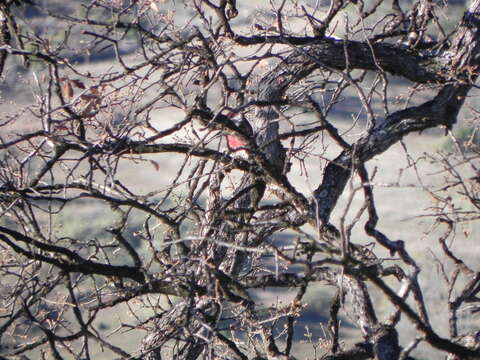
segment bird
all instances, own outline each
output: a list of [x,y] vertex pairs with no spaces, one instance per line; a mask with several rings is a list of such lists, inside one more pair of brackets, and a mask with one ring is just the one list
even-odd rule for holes
[[254,134],[253,129],[249,121],[245,117],[240,114],[233,112],[229,112],[227,116],[237,127],[239,131],[235,131],[231,129],[226,130],[226,135],[225,135],[227,146],[230,152],[237,158],[248,159],[249,156],[248,153],[250,142]]

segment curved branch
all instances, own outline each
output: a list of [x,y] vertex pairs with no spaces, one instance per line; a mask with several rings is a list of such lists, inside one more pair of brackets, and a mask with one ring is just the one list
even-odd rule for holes
[[328,222],[331,213],[340,195],[343,191],[353,168],[369,160],[374,156],[382,153],[409,133],[443,125],[449,129],[455,124],[458,113],[469,91],[472,87],[477,77],[476,69],[480,66],[478,55],[480,51],[480,0],[474,0],[470,6],[452,41],[452,49],[456,51],[456,55],[450,62],[451,71],[459,77],[457,83],[445,85],[434,99],[418,106],[399,111],[386,118],[384,122],[379,124],[367,135],[361,138],[352,149],[346,149],[332,162],[327,166],[322,184],[314,191],[314,198],[317,205],[317,215],[323,223]]
[[314,192],[314,200],[317,207],[317,214],[322,223],[327,223],[339,197],[342,194],[352,170],[359,164],[363,164],[375,156],[382,153],[409,133],[424,130],[442,125],[451,128],[456,121],[457,115],[471,86],[472,85],[446,85],[434,99],[421,105],[396,112],[388,117],[368,134],[358,140],[352,148],[344,150],[338,157],[327,166],[322,183]]
[[447,79],[439,70],[434,57],[413,51],[407,48],[384,43],[372,43],[339,39],[327,37],[296,37],[274,36],[238,36],[234,39],[238,44],[246,46],[267,43],[293,45],[305,45],[303,52],[296,52],[285,59],[284,65],[294,64],[300,62],[306,65],[313,65],[314,69],[323,66],[341,71],[346,69],[348,60],[348,67],[352,69],[375,70],[381,69],[393,75],[401,76],[412,81],[421,83],[436,82],[442,82]]
[[351,41],[328,38],[322,38],[317,44],[302,48],[294,48],[292,54],[287,57],[268,75],[261,82],[259,89],[263,91],[275,91],[275,96],[264,94],[258,100],[278,99],[288,86],[308,75],[315,70],[323,68],[341,71],[347,69],[347,63],[349,69],[359,69],[376,71],[381,70],[396,76],[400,76],[417,83],[444,83],[447,79],[440,69],[441,59],[421,54],[408,49],[382,43],[369,44],[368,42]]
[[138,268],[124,265],[118,265],[104,264],[96,262],[83,258],[75,252],[64,247],[48,244],[35,240],[16,231],[0,226],[0,231],[12,237],[16,240],[33,246],[40,250],[52,253],[58,257],[52,257],[28,251],[17,245],[6,236],[0,234],[0,240],[4,242],[16,252],[30,259],[43,261],[53,265],[66,272],[77,272],[90,275],[94,274],[121,278],[123,277],[132,279],[140,283],[145,283],[145,276]]

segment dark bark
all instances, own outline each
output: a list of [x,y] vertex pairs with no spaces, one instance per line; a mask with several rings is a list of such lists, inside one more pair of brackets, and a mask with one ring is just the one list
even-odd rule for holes
[[[476,78],[476,70],[479,64],[479,25],[480,1],[473,1],[452,39],[450,50],[453,56],[447,64],[445,58],[448,51],[437,54],[437,58],[427,60],[431,63],[443,64],[443,71],[449,79],[449,83],[442,86],[435,98],[421,105],[395,112],[374,126],[368,133],[343,152],[326,167],[322,182],[314,192],[313,206],[316,210],[313,221],[319,220],[321,224],[328,224],[330,216],[352,173],[366,162],[384,151],[410,133],[440,126],[450,129],[455,124],[458,113]],[[289,86],[308,75],[318,68],[342,70],[348,65],[349,69],[362,69],[382,71],[401,76],[416,82],[445,82],[447,78],[442,73],[439,66],[435,66],[433,71],[429,71],[420,57],[409,54],[388,45],[364,44],[324,39],[319,44],[306,48],[297,48],[272,72],[259,82],[256,99],[263,101],[279,101]],[[357,291],[365,285],[360,281],[344,278],[342,273],[338,285],[347,295],[352,297],[351,304],[357,324],[374,345],[375,357],[379,359],[398,359],[400,352],[396,331],[392,328],[382,328],[386,331],[374,330],[377,325],[377,321],[371,307],[368,293],[364,291]],[[282,160],[279,139],[274,146],[275,136],[278,140],[278,129],[270,124],[275,118],[273,110],[257,113],[257,129],[267,132],[270,143],[267,153],[267,158],[278,167],[282,165]],[[466,358],[474,353],[439,337],[420,319],[418,324],[433,346],[446,350],[451,348]]]

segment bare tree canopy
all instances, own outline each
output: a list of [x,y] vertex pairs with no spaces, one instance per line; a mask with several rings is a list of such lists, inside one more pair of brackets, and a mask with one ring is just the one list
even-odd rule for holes
[[[480,0],[465,3],[443,0],[282,0],[260,1],[212,0],[89,0],[82,1],[4,0],[0,2],[0,309],[0,359],[329,359],[418,359],[423,358],[480,359],[480,329],[472,319],[479,308],[480,274],[475,256],[475,224],[480,217],[480,174],[475,129],[464,142],[456,140],[453,130],[464,117],[474,130],[480,113],[473,100],[480,63]],[[427,226],[386,225],[389,217],[398,213],[405,217],[423,215]],[[313,333],[301,322],[313,308],[322,312]],[[427,146],[419,156],[412,156],[405,138],[410,135]],[[435,141],[449,134],[454,152],[435,152]],[[398,169],[398,181],[382,185],[382,175]],[[412,184],[403,182],[402,173],[412,171]],[[429,252],[415,248],[430,239]],[[408,200],[408,185],[418,194]],[[379,204],[389,204],[390,210],[384,212]],[[377,160],[390,153],[390,162]],[[393,191],[405,192],[394,200]],[[432,286],[436,302],[430,303]]]

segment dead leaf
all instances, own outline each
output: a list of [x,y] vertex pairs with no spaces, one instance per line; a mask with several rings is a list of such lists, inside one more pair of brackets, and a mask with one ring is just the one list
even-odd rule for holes
[[64,98],[71,99],[73,96],[73,89],[71,83],[69,79],[63,78],[63,80],[61,83],[61,89],[62,95]]

